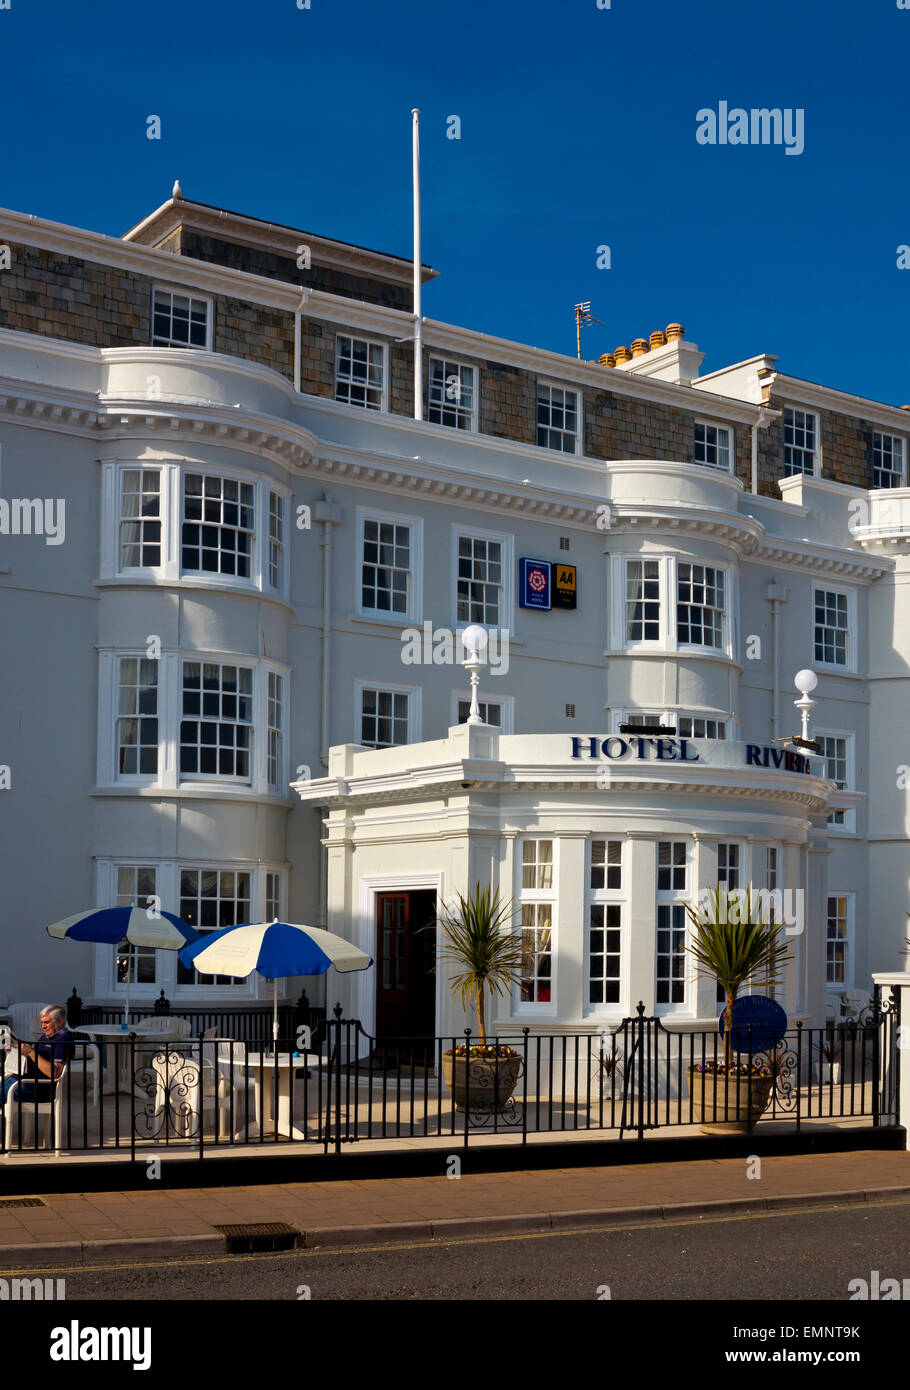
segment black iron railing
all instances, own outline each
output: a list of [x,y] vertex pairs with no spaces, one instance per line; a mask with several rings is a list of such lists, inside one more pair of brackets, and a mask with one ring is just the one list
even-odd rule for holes
[[[777,1040],[738,1030],[737,1070],[725,1071],[723,1042],[716,1031],[673,1031],[640,1008],[612,1031],[532,1034],[528,1028],[481,1043],[468,1032],[451,1037],[375,1039],[337,1008],[332,1017],[294,1028],[293,1011],[285,1009],[277,1049],[273,1050],[270,1014],[258,1011],[194,1010],[155,1019],[163,1033],[91,1032],[119,1022],[116,1010],[97,1010],[109,1023],[87,1018],[71,1044],[67,1067],[58,1080],[30,1075],[26,1056],[0,1050],[0,1083],[5,1099],[3,1141],[6,1152],[126,1149],[146,1155],[168,1149],[205,1153],[237,1147],[310,1144],[335,1153],[358,1141],[448,1138],[466,1145],[479,1134],[511,1134],[527,1140],[548,1133],[601,1133],[605,1139],[642,1139],[653,1131],[695,1126],[722,1133],[733,1127],[746,1132],[770,1122],[799,1130],[808,1123],[896,1125],[899,1088],[899,1008],[897,995],[873,1004],[855,1024],[793,1029]],[[219,1032],[217,1036],[174,1037],[175,1020],[182,1017]]]

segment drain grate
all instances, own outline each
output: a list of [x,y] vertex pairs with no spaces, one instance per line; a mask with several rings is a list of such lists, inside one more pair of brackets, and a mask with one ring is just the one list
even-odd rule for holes
[[270,1223],[230,1224],[217,1225],[213,1227],[225,1236],[228,1253],[235,1254],[276,1252],[296,1249],[301,1242],[301,1232],[296,1228],[281,1222]]
[[5,1199],[0,1199],[0,1208],[17,1208],[40,1207],[46,1207],[47,1203],[38,1198],[9,1198]]

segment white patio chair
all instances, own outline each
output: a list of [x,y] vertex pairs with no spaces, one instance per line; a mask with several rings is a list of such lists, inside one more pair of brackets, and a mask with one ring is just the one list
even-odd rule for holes
[[10,1027],[14,1037],[21,1041],[33,1042],[41,1033],[40,1016],[48,1004],[39,1002],[20,1002],[9,1005],[8,1014]]
[[844,1014],[849,1019],[857,1019],[864,1009],[868,1008],[872,1002],[872,996],[868,992],[860,990],[845,990],[842,997]]
[[194,1049],[192,1044],[161,1049],[151,1058],[151,1065],[157,1077],[155,1112],[160,1115],[166,1108],[170,1111],[169,1126],[178,1138],[192,1139],[198,1136],[200,1119],[204,1125],[206,1113],[216,1110],[218,1138],[224,1138],[231,1111],[230,1090],[223,1083],[219,1069],[216,1065],[216,1052],[210,1043],[203,1048],[203,1061],[200,1069],[198,1044]]
[[219,1097],[226,1101],[229,1118],[233,1094],[234,1136],[241,1135],[251,1118],[256,1126],[261,1125],[259,1080],[256,1071],[248,1068],[247,1048],[244,1043],[220,1037],[217,1041],[217,1063],[219,1075]]
[[[36,1115],[46,1120],[44,1146],[49,1148],[50,1132],[50,1121],[54,1120],[54,1143],[55,1153],[59,1154],[63,1148],[64,1118],[66,1108],[66,1089],[63,1084],[67,1069],[65,1065],[63,1071],[53,1084],[49,1080],[46,1085],[54,1084],[53,1097],[43,1101],[27,1100],[22,1097],[21,1112],[22,1142],[27,1145],[31,1137],[31,1126]],[[3,1151],[9,1152],[16,1122],[20,1117],[18,1094],[22,1085],[35,1086],[35,1079],[26,1077],[18,1080],[7,1095],[2,1114],[3,1134]]]
[[97,1043],[75,1036],[76,1045],[67,1069],[71,1076],[82,1075],[84,1084],[87,1090],[89,1074],[92,1080],[92,1090],[91,1101],[93,1108],[98,1106],[102,1074],[101,1051]]

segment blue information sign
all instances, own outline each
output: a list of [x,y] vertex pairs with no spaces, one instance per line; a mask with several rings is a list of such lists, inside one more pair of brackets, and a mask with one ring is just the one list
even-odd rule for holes
[[[786,1013],[779,1003],[767,996],[752,995],[739,997],[733,1002],[733,1026],[731,1030],[732,1045],[737,1052],[747,1052],[751,1049],[753,1053],[766,1051],[775,1047],[781,1042],[786,1032],[788,1022]],[[724,1034],[724,1012],[719,1017],[719,1030],[722,1038]]]
[[549,611],[552,605],[551,594],[551,563],[528,558],[521,558],[519,562],[519,606]]

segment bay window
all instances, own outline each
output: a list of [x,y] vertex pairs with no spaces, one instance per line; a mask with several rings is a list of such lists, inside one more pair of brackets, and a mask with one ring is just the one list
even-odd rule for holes
[[734,574],[731,566],[704,563],[671,555],[633,557],[614,555],[611,562],[613,599],[612,606],[613,647],[619,650],[649,649],[675,651],[687,648],[733,657],[735,624],[734,607],[735,595]]
[[97,781],[99,786],[122,784],[174,789],[202,782],[248,788],[252,794],[288,796],[287,732],[288,671],[271,661],[226,659],[215,654],[183,653],[164,647],[154,659],[143,653],[101,650],[99,662],[98,750]]
[[186,581],[188,587],[218,585],[230,588],[250,588],[284,597],[288,596],[287,490],[265,477],[257,478],[224,469],[213,471],[169,461],[151,468],[134,463],[107,462],[102,465],[103,519],[102,523],[100,579],[152,583]]

